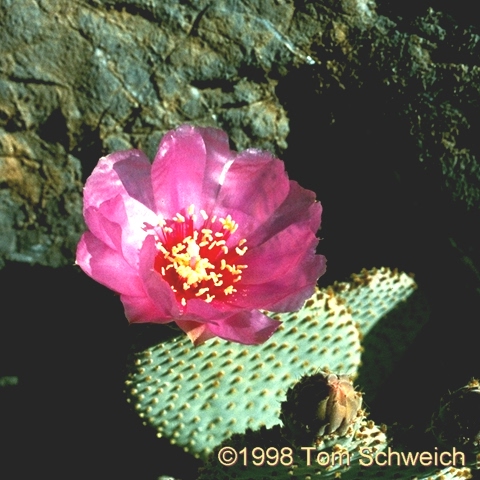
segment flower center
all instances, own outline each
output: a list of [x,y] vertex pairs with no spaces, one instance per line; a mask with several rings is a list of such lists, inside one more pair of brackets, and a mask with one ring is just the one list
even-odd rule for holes
[[233,286],[242,279],[242,271],[247,265],[237,263],[247,250],[246,238],[233,245],[228,239],[237,230],[238,225],[229,214],[225,218],[209,217],[204,210],[199,211],[201,218],[195,214],[195,208],[192,204],[183,214],[178,213],[170,220],[161,220],[159,224],[160,230],[156,229],[158,254],[155,259],[154,268],[169,284],[176,295],[178,301],[184,306],[189,299],[198,298],[208,302],[215,300],[223,300],[237,291]]

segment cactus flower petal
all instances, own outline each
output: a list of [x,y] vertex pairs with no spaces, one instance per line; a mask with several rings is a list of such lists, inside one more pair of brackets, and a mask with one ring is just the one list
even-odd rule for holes
[[153,163],[139,150],[115,152],[99,160],[84,188],[84,216],[88,231],[82,236],[77,249],[77,263],[88,275],[119,294],[129,322],[176,323],[197,345],[215,336],[245,344],[259,344],[268,339],[280,324],[260,311],[284,312],[298,309],[313,292],[318,278],[325,272],[326,258],[315,253],[322,210],[313,193],[287,178],[283,162],[267,152],[251,149],[238,153],[230,150],[227,136],[222,130],[184,125],[166,134],[161,142]]

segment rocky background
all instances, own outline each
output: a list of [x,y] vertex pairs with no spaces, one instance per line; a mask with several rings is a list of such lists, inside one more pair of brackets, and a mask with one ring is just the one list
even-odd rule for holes
[[120,303],[113,294],[89,279],[73,265],[76,244],[84,228],[81,212],[82,186],[100,156],[121,148],[141,148],[152,158],[162,134],[184,122],[222,127],[229,133],[234,148],[263,147],[284,158],[290,177],[316,192],[325,209],[319,250],[328,257],[328,273],[320,280],[322,287],[365,268],[384,265],[411,272],[429,297],[433,314],[411,351],[370,410],[378,422],[416,422],[430,411],[440,395],[480,374],[476,325],[480,319],[480,141],[480,27],[473,2],[360,0],[125,0],[0,0],[0,278],[4,308],[0,325],[0,407],[1,469],[10,469],[8,479],[47,472],[50,478],[120,478],[153,479],[162,474],[194,479],[198,463],[143,426],[122,395],[125,356],[136,328],[127,326]]

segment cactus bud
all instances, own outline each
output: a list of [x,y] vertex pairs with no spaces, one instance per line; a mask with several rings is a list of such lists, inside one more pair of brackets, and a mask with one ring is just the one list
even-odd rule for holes
[[355,421],[362,404],[362,396],[360,392],[355,391],[352,381],[348,375],[336,375],[325,371],[303,378],[287,391],[287,400],[282,403],[282,419],[285,425],[297,440],[306,441],[312,441],[326,434],[335,434],[339,436],[345,435],[350,425]]

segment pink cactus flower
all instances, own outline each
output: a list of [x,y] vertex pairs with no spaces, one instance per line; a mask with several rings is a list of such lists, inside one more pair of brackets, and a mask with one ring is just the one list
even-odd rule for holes
[[91,277],[119,294],[129,322],[176,323],[197,345],[214,336],[245,344],[259,344],[268,339],[281,324],[259,311],[281,312],[298,310],[313,293],[317,279],[325,272],[326,258],[315,253],[322,209],[314,194],[288,179],[283,162],[264,151],[249,149],[239,153],[230,150],[227,135],[222,130],[185,125],[165,134],[153,163],[139,150],[118,151],[100,159],[84,188],[84,217],[88,229],[81,238],[77,248],[76,263]]

